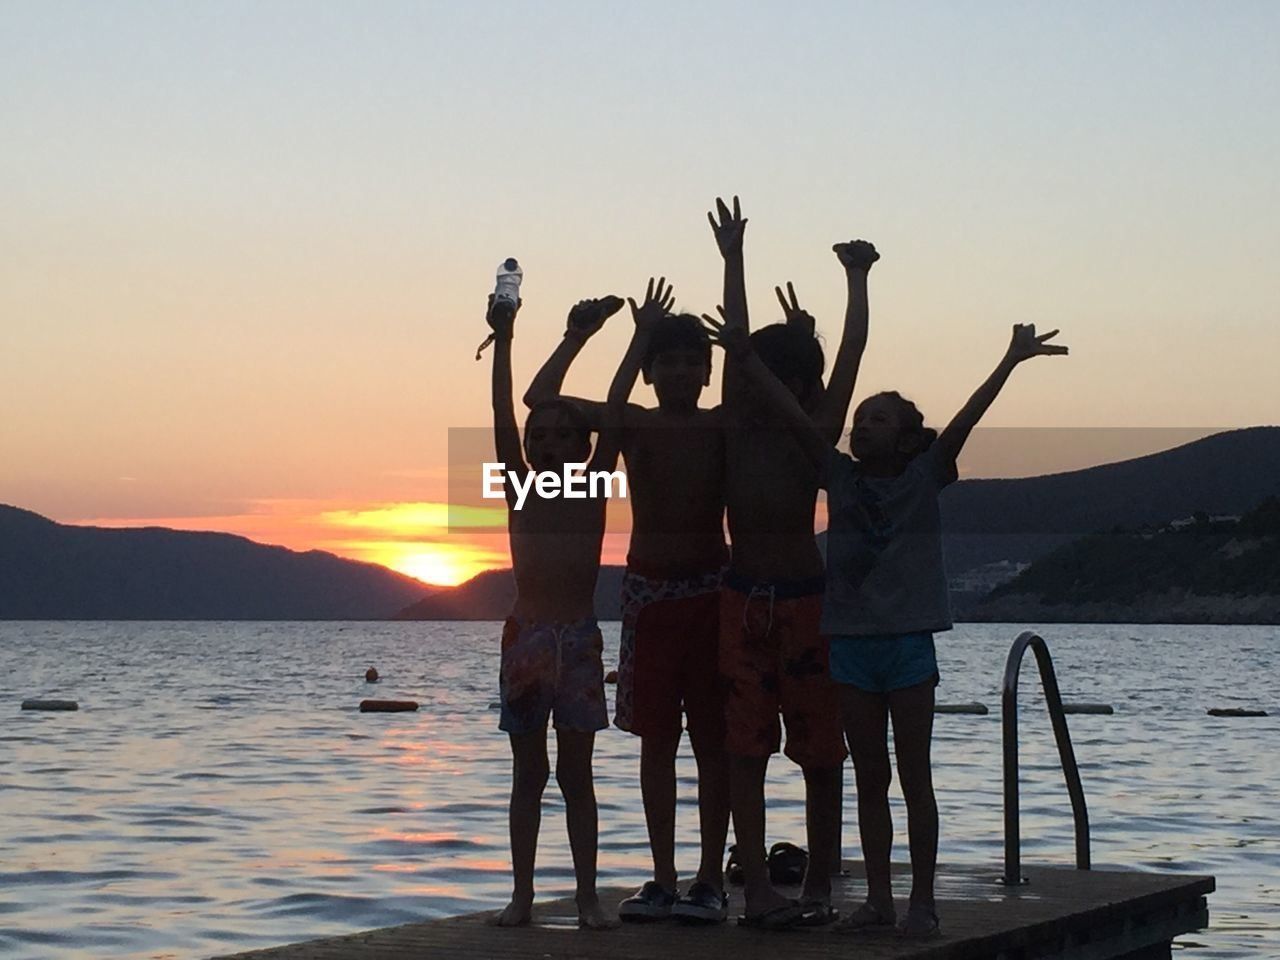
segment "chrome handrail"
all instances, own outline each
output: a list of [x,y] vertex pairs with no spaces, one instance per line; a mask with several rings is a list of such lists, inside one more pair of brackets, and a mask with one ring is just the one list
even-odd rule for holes
[[1074,822],[1077,869],[1090,870],[1089,827],[1085,799],[1054,669],[1046,642],[1037,634],[1026,630],[1014,641],[1007,659],[1002,696],[1004,797],[1005,870],[1002,882],[1009,885],[1020,885],[1027,882],[1021,874],[1020,853],[1017,691],[1020,668],[1026,650],[1029,646],[1034,652],[1071,802]]

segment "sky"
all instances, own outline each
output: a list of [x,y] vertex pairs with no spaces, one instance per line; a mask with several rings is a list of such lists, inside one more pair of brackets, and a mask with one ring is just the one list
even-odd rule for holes
[[[719,301],[721,263],[704,216],[718,195],[740,195],[748,219],[746,261],[753,323],[780,319],[772,286],[791,279],[829,346],[838,343],[845,285],[830,244],[865,237],[883,253],[870,278],[871,334],[857,395],[893,387],[916,400],[930,423],[945,422],[1000,358],[1014,321],[1060,328],[1072,355],[1020,368],[983,425],[1020,428],[965,454],[964,475],[1027,475],[1150,452],[1211,431],[1279,420],[1280,256],[1280,5],[1268,2],[1200,3],[653,3],[68,3],[0,3],[0,330],[0,500],[63,522],[221,530],[299,549],[322,548],[446,584],[507,560],[504,537],[447,530],[449,431],[488,429],[488,364],[473,361],[497,262],[516,255],[526,272],[513,361],[518,392],[558,340],[569,305],[586,295],[640,295],[650,274],[672,279],[679,308],[704,313]],[[601,397],[631,332],[625,311],[588,345],[565,384],[570,393]],[[605,560],[621,557],[626,536],[612,536]]]

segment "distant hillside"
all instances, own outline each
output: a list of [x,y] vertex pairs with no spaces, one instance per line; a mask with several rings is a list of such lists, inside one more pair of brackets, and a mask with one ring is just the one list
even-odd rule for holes
[[[1087,535],[1120,528],[1155,527],[1202,509],[1211,514],[1239,514],[1280,490],[1280,427],[1257,427],[1220,433],[1152,455],[1086,469],[1031,478],[959,481],[944,491],[941,501],[948,572],[954,578],[1001,561],[1027,564]],[[978,608],[989,587],[976,592],[952,592],[952,606],[959,619],[986,618]]]
[[1201,510],[1214,514],[1240,515],[1269,496],[1280,494],[1280,427],[1257,427],[1220,433],[1153,455],[1075,471],[1032,478],[965,480],[952,485],[942,494],[941,503],[949,572],[953,575],[998,560],[1031,561],[1083,536],[1122,527],[1158,526]]
[[422,583],[375,565],[346,560],[320,551],[301,553],[227,534],[183,532],[157,528],[111,529],[63,525],[19,508],[0,505],[0,619],[385,619],[428,590]]
[[1190,521],[1155,532],[1116,532],[1090,536],[1054,551],[1033,564],[1008,583],[995,589],[973,612],[973,617],[991,621],[1115,622],[1280,623],[1280,498],[1271,498],[1237,520],[1214,520],[1204,511]]
[[[1257,427],[1216,434],[1170,450],[1122,462],[1047,476],[1004,480],[962,480],[946,489],[941,500],[948,571],[953,576],[1000,561],[1031,562],[1086,535],[1123,527],[1159,526],[1202,509],[1211,514],[1241,514],[1271,495],[1280,494],[1280,427]],[[408,619],[501,619],[508,611],[515,592],[510,570],[488,571],[457,587],[439,589],[399,615]],[[597,589],[597,609],[601,619],[616,619],[620,568],[604,568]],[[952,593],[957,616],[965,617],[985,593]]]
[[[486,571],[455,587],[436,588],[424,598],[401,611],[395,619],[414,620],[499,620],[504,618],[511,609],[516,594],[514,580],[511,569]],[[601,620],[616,620],[620,618],[620,593],[624,567],[607,565],[601,568],[595,592],[595,606],[597,618]]]

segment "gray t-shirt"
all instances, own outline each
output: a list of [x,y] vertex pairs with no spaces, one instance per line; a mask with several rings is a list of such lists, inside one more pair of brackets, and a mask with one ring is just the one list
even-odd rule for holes
[[822,633],[834,636],[863,636],[949,630],[952,626],[941,541],[938,495],[943,488],[956,479],[955,466],[939,455],[936,443],[912,460],[900,476],[888,478],[867,476],[851,457],[833,448],[824,463],[820,483],[828,492],[829,523],[827,541],[826,588],[821,624]]

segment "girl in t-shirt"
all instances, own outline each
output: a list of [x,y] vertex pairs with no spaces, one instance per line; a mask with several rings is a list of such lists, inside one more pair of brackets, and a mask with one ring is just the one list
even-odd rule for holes
[[752,353],[750,342],[733,323],[723,324],[706,317],[714,341],[736,357],[753,387],[778,408],[821,473],[821,483],[828,493],[826,586],[821,628],[830,638],[830,672],[839,687],[845,732],[855,769],[860,832],[867,884],[867,900],[842,922],[843,929],[891,928],[897,921],[890,879],[890,854],[893,833],[888,798],[891,773],[887,742],[891,718],[899,776],[907,808],[912,885],[908,909],[898,929],[906,937],[928,938],[940,933],[933,888],[937,854],[938,818],[931,777],[930,752],[935,687],[938,679],[933,633],[952,628],[941,544],[938,495],[956,476],[956,459],[971,430],[991,405],[1016,365],[1034,356],[1066,355],[1067,347],[1049,343],[1058,331],[1036,336],[1034,325],[1015,325],[1008,350],[995,370],[940,435],[925,426],[916,406],[896,392],[878,393],[856,407],[850,439],[853,457],[841,453],[823,439],[789,390]]

